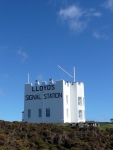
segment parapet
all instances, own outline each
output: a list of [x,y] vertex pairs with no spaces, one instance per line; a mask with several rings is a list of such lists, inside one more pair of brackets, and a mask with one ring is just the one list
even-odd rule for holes
[[[60,84],[60,83],[65,82],[63,83],[69,87],[71,85],[76,85],[74,84],[80,85],[84,85],[84,83],[82,82],[71,82],[62,80],[58,80],[57,79],[56,84],[54,82],[55,81],[51,78],[50,78],[48,83],[45,81],[44,81],[40,84],[39,80],[35,80],[35,82],[34,86],[40,86],[49,85],[55,84],[55,85]],[[27,83],[24,85],[29,86],[33,86],[32,83]]]

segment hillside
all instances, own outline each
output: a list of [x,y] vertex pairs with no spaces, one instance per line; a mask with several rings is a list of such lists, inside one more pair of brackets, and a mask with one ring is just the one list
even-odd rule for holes
[[0,121],[0,150],[69,150],[67,149],[74,150],[113,150],[113,128],[102,130],[96,127],[83,127],[83,128],[62,124],[47,124],[45,123],[41,124],[37,124],[22,122],[10,122]]

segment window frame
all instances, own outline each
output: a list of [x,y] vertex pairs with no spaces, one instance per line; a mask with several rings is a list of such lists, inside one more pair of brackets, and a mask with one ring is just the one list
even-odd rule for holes
[[82,106],[82,97],[78,97],[78,105],[81,106]]
[[42,116],[42,109],[40,107],[38,110],[38,117],[41,118]]
[[82,110],[78,110],[78,118],[81,119],[82,119],[83,115],[83,111]]
[[50,108],[46,108],[46,116],[47,118],[50,117]]
[[31,109],[28,109],[28,118],[31,118]]

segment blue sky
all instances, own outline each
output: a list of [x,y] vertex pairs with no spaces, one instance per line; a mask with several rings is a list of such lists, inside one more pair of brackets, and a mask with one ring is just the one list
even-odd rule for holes
[[83,1],[79,0],[26,0],[0,0],[0,120],[15,121],[13,120],[21,121],[21,112],[23,111],[24,103],[24,85],[27,81],[27,74],[30,73],[30,80],[33,84],[36,79],[39,79],[40,83],[43,81],[48,81],[52,77],[55,81],[61,79],[68,81],[72,81],[72,79],[58,68],[58,64],[71,74],[73,75],[73,67],[76,67],[76,81],[80,81],[84,82],[85,86],[86,119],[86,120],[105,121],[109,121],[113,116],[113,0],[95,1],[91,0],[87,0]]

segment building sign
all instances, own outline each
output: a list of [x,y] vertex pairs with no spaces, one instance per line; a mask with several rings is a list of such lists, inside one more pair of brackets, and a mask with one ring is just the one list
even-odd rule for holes
[[46,85],[42,86],[36,86],[32,87],[32,90],[33,92],[37,91],[50,90],[54,90],[55,89],[55,85]]
[[[25,100],[34,100],[39,99],[37,100],[44,99],[58,98],[62,98],[62,93],[52,93],[54,92],[50,93],[44,93],[42,92],[42,94],[32,95],[25,95]],[[46,91],[51,90],[55,90],[55,85],[46,85],[42,86],[36,86],[32,87],[32,92],[36,92],[37,91],[38,92],[43,91],[45,92],[46,89]]]

